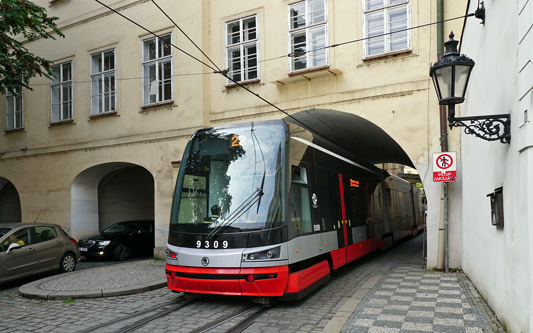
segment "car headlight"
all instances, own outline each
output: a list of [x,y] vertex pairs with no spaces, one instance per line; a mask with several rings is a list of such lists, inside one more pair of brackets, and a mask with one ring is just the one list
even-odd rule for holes
[[98,243],[98,245],[102,246],[106,246],[110,244],[110,240],[105,240],[101,241],[97,241]]

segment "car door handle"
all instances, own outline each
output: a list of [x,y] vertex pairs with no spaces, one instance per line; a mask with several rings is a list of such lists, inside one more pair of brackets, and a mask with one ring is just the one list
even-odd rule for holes
[[28,248],[27,252],[29,253],[34,252],[35,252],[35,249],[33,248]]

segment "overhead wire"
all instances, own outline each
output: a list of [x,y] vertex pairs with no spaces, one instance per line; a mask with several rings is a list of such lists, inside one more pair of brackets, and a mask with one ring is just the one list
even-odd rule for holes
[[200,52],[215,66],[218,71],[220,71],[220,69],[198,45],[183,31],[167,13],[154,1],[156,0],[151,0],[152,2],[174,25]]
[[[171,77],[197,76],[198,75],[210,75],[217,74],[219,73],[211,72],[201,72],[197,73],[184,73],[171,75]],[[149,78],[150,77],[142,77],[144,76],[137,77],[119,78],[115,76],[114,80],[116,81],[120,81],[137,80]],[[72,84],[84,84],[91,83],[94,81],[90,80],[78,80],[80,81],[75,81],[69,82]],[[34,84],[30,84],[31,87],[42,86],[50,86],[50,83],[38,83]],[[99,76],[102,74],[98,74],[90,75],[92,76]]]
[[[136,22],[114,9],[103,3],[99,0],[94,0],[98,3],[117,14],[135,25],[152,35],[158,38],[162,38],[160,36],[146,28],[140,24]],[[210,65],[201,60],[184,50],[172,43],[169,43],[170,45],[186,55],[197,61],[214,71],[216,71],[219,69],[214,68]]]
[[[221,70],[205,53],[177,24],[155,1],[151,0],[151,1],[174,25],[212,64],[212,66],[201,60],[184,50],[171,43],[168,43],[174,48],[207,67],[213,71],[213,73],[220,74],[237,86],[256,96],[258,98],[278,111],[302,125],[310,127],[260,95],[254,92],[246,86],[242,84],[228,75],[229,69]],[[298,57],[308,53],[350,44],[375,38],[380,38],[389,35],[426,27],[432,25],[465,18],[476,15],[473,13],[430,23],[404,29],[396,30],[392,32],[362,38],[334,44],[308,51],[297,52]],[[160,36],[112,8],[104,4],[99,0],[94,0],[98,3],[154,36],[160,38]],[[294,52],[285,55],[264,60],[259,62],[281,59],[287,57],[292,57],[296,54]],[[315,130],[313,131],[327,140],[327,137],[322,135]]]

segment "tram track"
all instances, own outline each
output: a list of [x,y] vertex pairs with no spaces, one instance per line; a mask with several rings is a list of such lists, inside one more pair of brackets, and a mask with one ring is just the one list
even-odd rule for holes
[[[234,333],[238,333],[242,332],[253,323],[255,319],[264,313],[268,309],[258,305],[253,305],[242,310],[239,310],[227,315],[222,317],[203,326],[197,329],[192,331],[191,333],[205,333],[213,331],[220,332]],[[243,316],[245,317],[239,321],[235,324],[231,325],[231,322],[236,319],[238,319]],[[230,327],[228,328],[222,327],[225,325]]]
[[[146,325],[158,319],[172,314],[179,310],[199,302],[185,299],[181,297],[175,300],[161,304],[154,308],[135,312],[129,315],[124,316],[78,331],[80,333],[85,333],[112,329],[113,332],[120,333],[134,332]],[[268,309],[259,305],[253,304],[241,308],[235,311],[210,322],[190,332],[193,333],[222,332],[241,333],[248,327],[261,315]],[[128,323],[128,322],[140,317],[138,320]],[[119,326],[115,329],[111,326]]]
[[[133,332],[138,328],[143,326],[150,322],[162,317],[170,314],[193,303],[193,302],[187,300],[181,299],[175,300],[161,304],[155,309],[151,309],[139,311],[133,313],[129,315],[125,316],[93,326],[83,330],[79,331],[79,333],[84,333],[93,332],[109,326],[117,324],[123,322],[152,313],[154,313],[122,328],[116,332],[126,333],[127,332]],[[158,310],[162,307],[167,307],[166,309]]]

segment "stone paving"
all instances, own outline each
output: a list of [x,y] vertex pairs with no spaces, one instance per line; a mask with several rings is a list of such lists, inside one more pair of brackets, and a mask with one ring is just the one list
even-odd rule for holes
[[[345,266],[334,273],[329,283],[299,302],[279,302],[258,318],[244,331],[261,333],[276,332],[470,332],[504,332],[500,323],[466,276],[462,272],[446,273],[422,270],[421,259],[422,235],[383,253],[372,255]],[[100,332],[116,332],[142,317],[151,314],[146,311],[157,311],[176,304],[180,301],[182,295],[171,292],[164,287],[146,292],[109,297],[102,292],[101,298],[90,298],[62,299],[57,298],[33,299],[22,297],[18,288],[0,286],[0,332],[88,332],[96,330]],[[164,263],[151,260],[142,260],[137,262],[115,265],[103,269],[99,268],[51,277],[34,282],[34,288],[62,289],[53,293],[68,291],[79,293],[91,293],[95,289],[125,287],[130,283],[137,284],[160,280],[164,273]],[[249,305],[249,301],[241,298],[212,297],[196,301],[191,305],[153,321],[140,328],[135,332],[190,332],[212,321]],[[139,275],[143,275],[144,281],[139,281]],[[111,322],[110,326],[96,328]]]
[[396,266],[384,276],[360,303],[344,327],[342,332],[469,332],[485,332],[490,331],[505,332],[488,307],[481,302],[473,302],[474,297],[480,298],[475,289],[462,273],[450,273],[432,272],[421,270],[411,266]]

